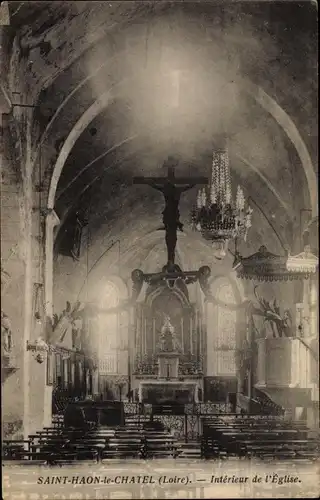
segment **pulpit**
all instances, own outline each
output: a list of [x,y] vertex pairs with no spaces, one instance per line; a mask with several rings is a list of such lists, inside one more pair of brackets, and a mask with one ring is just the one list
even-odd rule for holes
[[312,396],[311,367],[313,360],[312,352],[305,341],[297,337],[288,338],[285,337],[281,338],[266,338],[257,340],[258,348],[257,379],[255,384],[255,388],[259,389],[269,397],[277,404],[285,408],[307,407],[312,405]]

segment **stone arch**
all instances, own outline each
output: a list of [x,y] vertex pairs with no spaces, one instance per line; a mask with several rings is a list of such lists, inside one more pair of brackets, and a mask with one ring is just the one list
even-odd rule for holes
[[[110,275],[104,275],[100,276],[100,278],[97,283],[97,289],[100,289],[99,285],[103,282],[103,284],[110,283],[118,293],[119,300],[126,300],[129,294],[127,286],[123,280],[117,275],[112,274]],[[87,293],[89,298],[89,302],[94,301],[97,293],[93,290],[88,290],[91,286],[87,283],[83,288],[80,295],[79,300],[81,300],[81,297],[86,296]]]
[[[260,87],[251,82],[247,79],[240,78],[238,81],[242,90],[252,96],[266,112],[268,112],[283,129],[294,146],[297,152],[306,176],[310,197],[311,208],[313,215],[317,215],[317,191],[316,176],[308,150],[296,126],[290,117],[277,102]],[[99,97],[83,114],[72,129],[63,145],[53,168],[48,196],[48,208],[53,208],[54,204],[56,189],[64,164],[74,145],[81,134],[98,114],[108,105],[115,94],[112,95],[112,90],[128,81],[137,77],[137,74],[131,77],[127,77],[120,81],[112,88],[110,88]]]
[[211,286],[211,290],[212,294],[218,298],[220,301],[221,299],[221,290],[224,288],[228,288],[231,295],[232,295],[231,299],[230,301],[228,297],[225,302],[225,304],[227,309],[228,304],[233,305],[239,302],[239,296],[237,288],[235,286],[230,279],[226,276],[218,276],[212,281]]
[[176,337],[181,346],[186,346],[184,339],[190,339],[190,319],[193,315],[193,311],[188,299],[187,292],[181,287],[177,286],[171,289],[164,285],[153,287],[146,295],[144,310],[145,318],[147,325],[146,339],[147,345],[151,346],[154,353],[160,333],[163,326],[166,314],[170,317],[170,322],[174,328]]
[[308,149],[295,124],[291,118],[281,106],[259,86],[254,84],[248,80],[243,83],[248,86],[248,92],[253,95],[253,96],[263,109],[269,113],[283,129],[294,146],[296,150],[304,170],[307,181],[310,198],[310,203],[313,216],[316,216],[318,212],[318,201],[317,178]]
[[214,297],[216,297],[218,293],[220,287],[222,282],[228,283],[231,285],[234,295],[235,300],[235,304],[230,304],[230,306],[239,305],[246,301],[243,284],[237,277],[235,272],[232,271],[228,274],[218,274],[212,277],[209,282],[210,283],[211,291]]
[[[164,285],[158,287],[154,290],[147,294],[146,300],[146,304],[151,307],[155,299],[162,294],[165,289],[166,291],[168,286]],[[188,307],[189,305],[188,299],[187,297],[179,287],[175,287],[172,289],[170,289],[170,292],[174,294],[178,297],[180,301],[183,306]]]

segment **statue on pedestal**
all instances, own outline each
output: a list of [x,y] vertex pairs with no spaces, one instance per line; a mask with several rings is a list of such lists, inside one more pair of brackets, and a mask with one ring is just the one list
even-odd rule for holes
[[161,329],[160,339],[159,346],[159,352],[174,352],[181,351],[181,348],[176,338],[175,334],[175,330],[172,324],[168,315],[165,315],[164,323]]
[[258,296],[255,286],[254,293],[259,303],[260,308],[252,307],[252,315],[262,316],[264,318],[264,322],[271,327],[272,337],[277,338],[288,337],[292,337],[294,336],[293,332],[292,317],[291,313],[289,309],[284,310],[283,314],[281,314],[280,308],[275,298],[273,303],[269,302],[263,298]]
[[4,352],[4,354],[10,354],[12,350],[12,337],[11,324],[9,319],[7,315],[2,311],[1,312],[1,334],[2,348]]

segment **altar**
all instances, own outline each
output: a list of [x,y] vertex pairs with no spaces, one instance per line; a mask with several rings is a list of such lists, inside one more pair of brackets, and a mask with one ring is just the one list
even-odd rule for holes
[[181,405],[200,402],[198,400],[198,392],[199,386],[197,381],[180,381],[180,382],[168,380],[154,380],[152,381],[141,381],[139,387],[139,401],[144,403],[161,405],[172,404],[176,403]]
[[211,268],[204,266],[197,270],[184,271],[175,261],[175,254],[178,230],[182,230],[183,225],[180,221],[179,204],[181,194],[196,184],[208,184],[208,179],[203,177],[187,178],[175,178],[176,160],[170,157],[166,163],[168,170],[168,177],[134,177],[134,184],[146,184],[163,193],[166,208],[162,211],[168,260],[163,267],[150,274],[136,268],[132,273],[134,303],[134,350],[131,377],[131,386],[136,399],[142,402],[149,402],[155,405],[159,404],[192,403],[202,399],[203,389],[203,363],[206,340],[206,332],[202,304],[190,301],[188,287],[198,282],[202,290],[206,295]]
[[155,355],[156,360],[155,365],[156,370],[155,373],[157,375],[150,378],[146,375],[139,383],[138,397],[140,402],[155,405],[172,405],[176,404],[183,405],[198,402],[198,396],[200,387],[198,377],[192,378],[192,376],[181,376],[180,363],[183,358],[183,348],[179,340],[176,335],[174,326],[171,324],[170,317],[166,315],[158,341],[156,344]]

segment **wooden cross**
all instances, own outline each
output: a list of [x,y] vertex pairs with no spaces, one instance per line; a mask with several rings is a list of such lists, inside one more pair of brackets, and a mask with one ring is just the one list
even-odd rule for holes
[[167,177],[133,177],[133,184],[144,184],[149,186],[162,192],[165,200],[165,207],[163,213],[163,222],[166,233],[166,242],[168,254],[168,267],[174,265],[175,255],[175,250],[177,239],[177,230],[183,231],[183,225],[180,221],[179,205],[181,193],[190,189],[197,184],[208,184],[208,179],[205,177],[183,177],[179,178],[175,177],[175,168],[178,162],[170,156],[165,164],[168,169]]
[[193,177],[175,177],[175,169],[178,163],[174,158],[169,156],[167,161],[165,162],[164,166],[167,166],[167,177],[146,177],[142,176],[133,178],[133,184],[146,184],[158,190],[158,186],[163,188],[165,185],[170,184],[178,188],[178,186],[189,186],[188,189],[192,187],[197,184],[208,184],[208,178],[203,176]]

